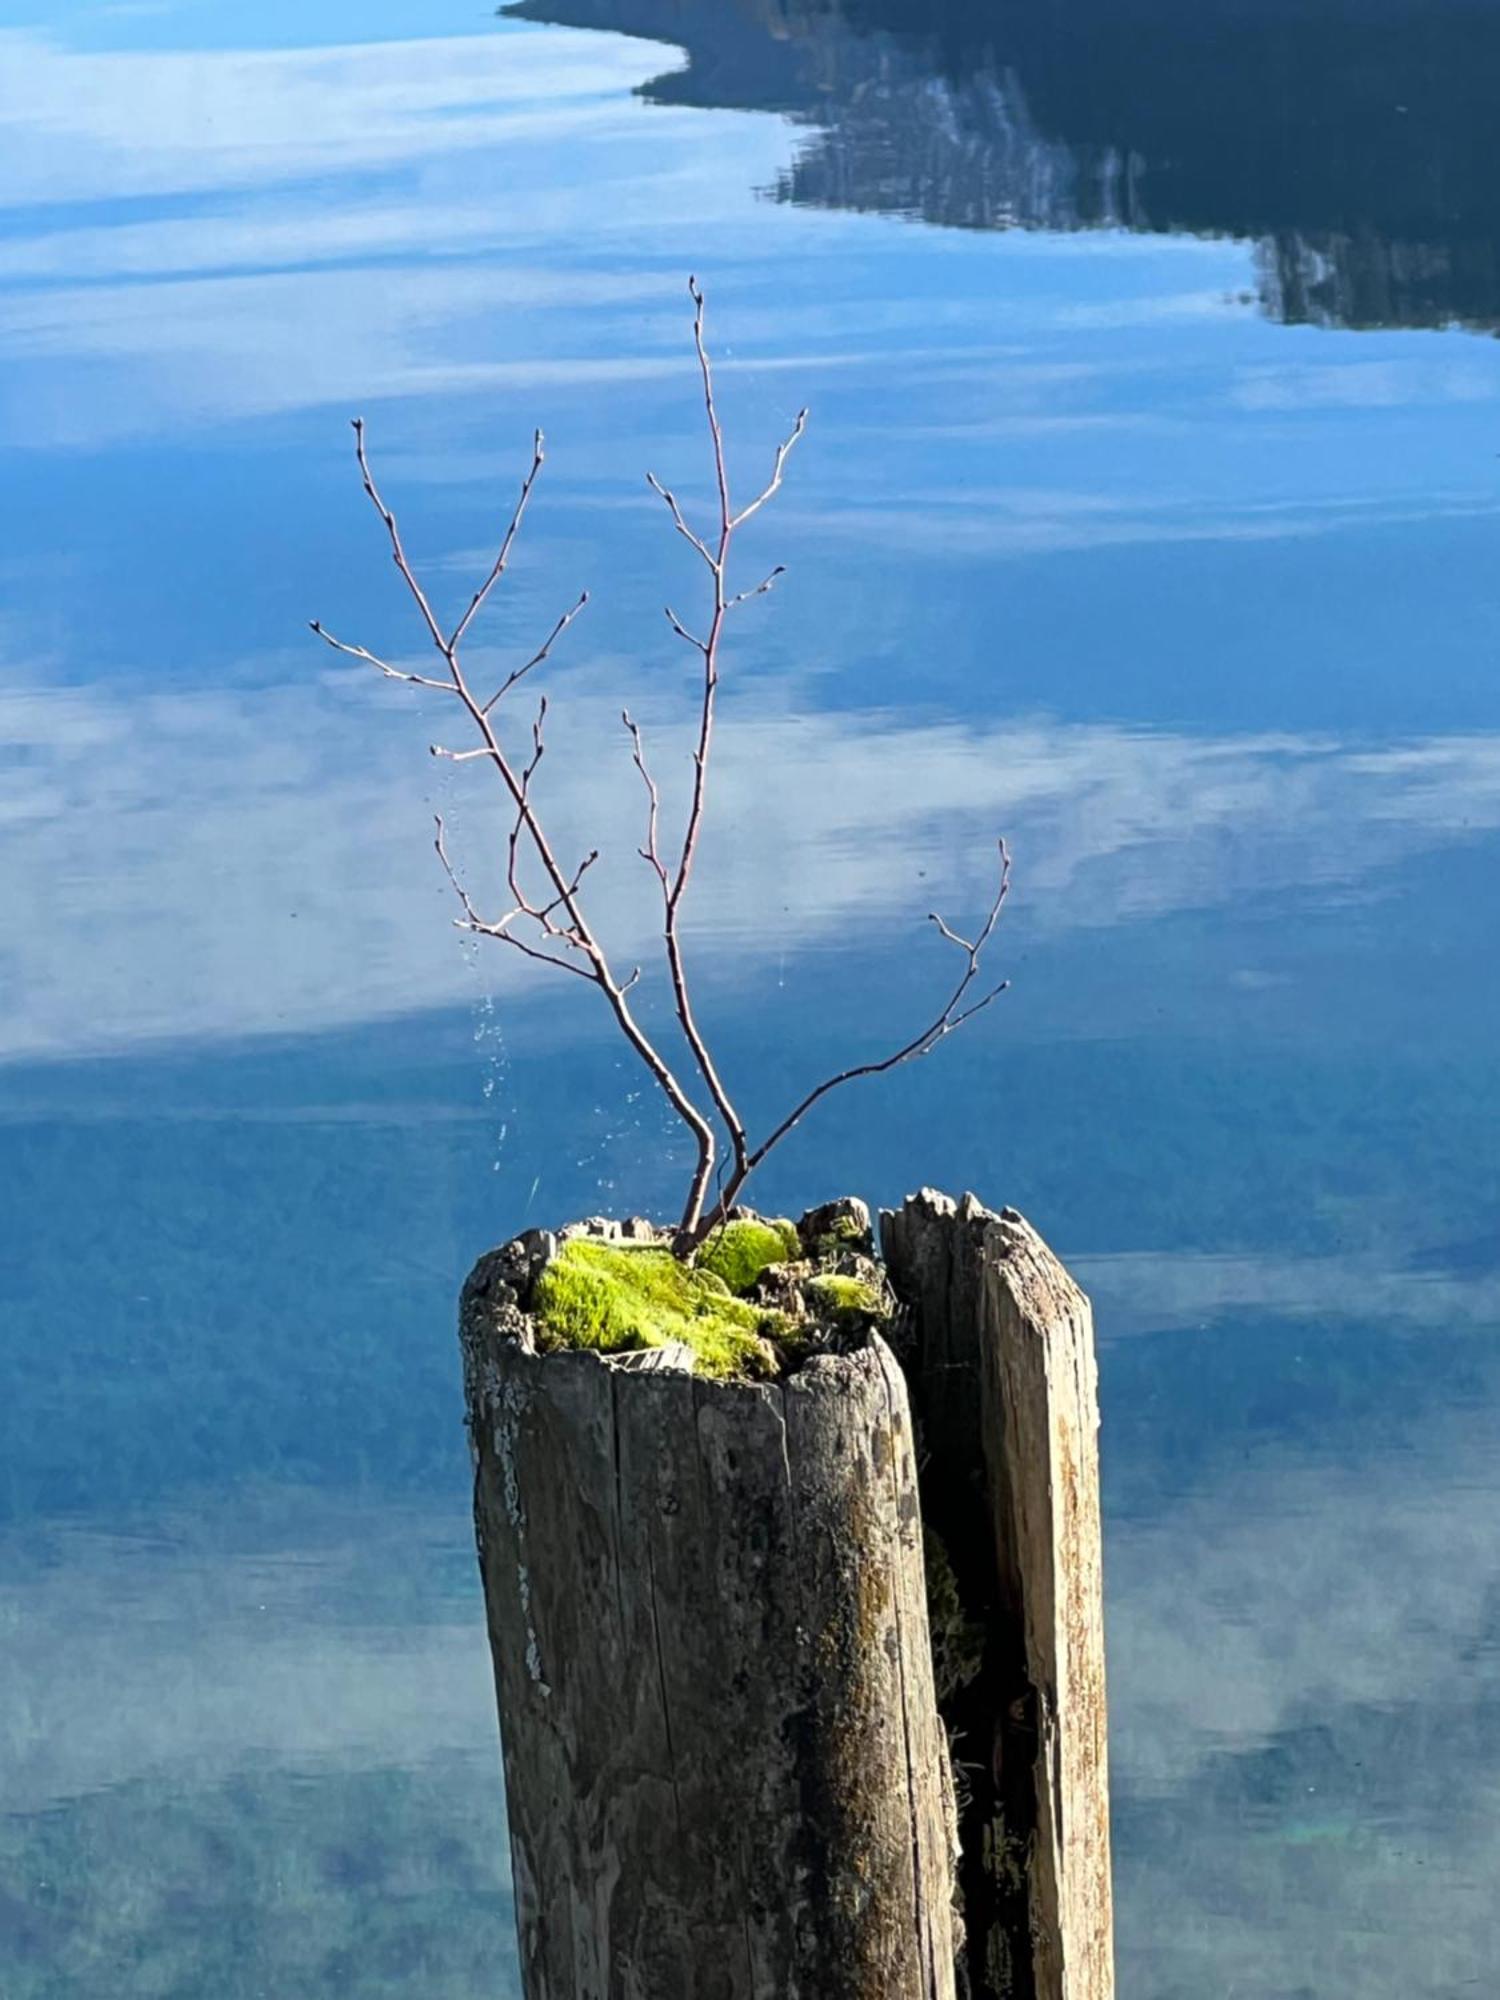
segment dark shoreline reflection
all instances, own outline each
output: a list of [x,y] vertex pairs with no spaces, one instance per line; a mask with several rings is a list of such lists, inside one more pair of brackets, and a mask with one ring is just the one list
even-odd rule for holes
[[642,88],[657,103],[780,112],[815,131],[773,191],[777,199],[815,207],[882,212],[955,228],[1121,229],[1253,240],[1264,309],[1285,323],[1353,327],[1500,327],[1500,189],[1489,163],[1500,112],[1500,8],[1479,0],[1275,0],[1149,1],[1125,9],[1101,0],[1011,6],[988,0],[522,0],[506,12],[531,20],[618,32],[682,45],[688,62]]

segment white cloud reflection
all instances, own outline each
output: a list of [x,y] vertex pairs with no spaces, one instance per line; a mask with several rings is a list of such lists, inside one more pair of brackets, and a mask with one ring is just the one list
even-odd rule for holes
[[1500,1272],[1472,1274],[1403,1263],[1382,1252],[1274,1258],[1262,1254],[1134,1250],[1077,1258],[1077,1275],[1095,1297],[1107,1301],[1100,1320],[1110,1339],[1141,1332],[1207,1328],[1226,1315],[1282,1318],[1304,1323],[1356,1319],[1412,1330],[1491,1333],[1500,1323]]
[[[1110,1525],[1107,1574],[1121,1958],[1143,1988],[1173,1996],[1356,1991],[1372,2000],[1463,1989],[1488,1962],[1500,1776],[1493,1739],[1496,1455],[1493,1418],[1481,1409],[1437,1411],[1405,1427],[1400,1450],[1349,1455],[1282,1444],[1211,1466],[1194,1492]],[[103,1791],[135,1796],[146,1829],[222,1812],[216,1788],[242,1773],[330,1777],[458,1758],[498,1795],[499,1771],[488,1657],[466,1521],[447,1505],[288,1491],[170,1510],[121,1525],[39,1523],[0,1544],[0,1748],[11,1815],[55,1813]],[[420,1817],[402,1823],[414,1852],[431,1830]],[[1440,1932],[1443,1982],[1426,1986]],[[1254,1761],[1265,1752],[1275,1768],[1268,1787]]]
[[94,1524],[44,1526],[0,1542],[0,1744],[7,1812],[37,1812],[104,1787],[168,1775],[206,1785],[262,1763],[318,1767],[409,1765],[446,1750],[493,1749],[498,1782],[492,1682],[471,1546],[462,1511],[359,1503],[306,1492],[245,1497],[109,1532]]
[[1289,1445],[1266,1446],[1253,1463],[1224,1468],[1211,1484],[1159,1514],[1120,1523],[1110,1535],[1110,1640],[1117,1678],[1112,1754],[1124,1783],[1138,1796],[1171,1793],[1219,1754],[1257,1750],[1308,1716],[1331,1718],[1349,1705],[1431,1701],[1469,1677],[1468,1664],[1485,1644],[1500,1583],[1500,1554],[1492,1531],[1497,1484],[1494,1418],[1450,1411],[1407,1427],[1400,1451],[1343,1463]]
[[[357,673],[320,672],[313,659],[305,680],[126,693],[121,686],[0,685],[0,1053],[10,1058],[111,1049],[145,1041],[322,1028],[386,1018],[472,998],[473,986],[430,849],[431,810],[443,809],[482,903],[495,833],[483,772],[434,764],[423,751],[448,714]],[[725,712],[714,829],[691,922],[719,962],[889,929],[894,950],[933,901],[959,913],[984,895],[993,834],[1003,829],[1015,848],[1026,925],[1046,932],[1108,927],[1280,893],[1336,899],[1378,892],[1382,872],[1416,855],[1468,842],[1500,828],[1500,737],[1443,737],[1374,751],[1307,736],[1197,736],[1108,725],[919,721],[881,710],[818,715],[793,684],[761,682]],[[601,658],[570,672],[557,697],[545,800],[564,852],[605,845],[594,901],[624,961],[651,954],[656,918],[644,871],[633,857],[641,803],[617,725],[622,690],[635,701],[635,672]],[[640,706],[665,784],[681,777],[684,715],[647,696]],[[511,955],[488,947],[488,976],[513,993]]]
[[305,49],[82,52],[30,33],[0,30],[0,153],[6,206],[256,188],[332,174],[387,169],[576,121],[593,106],[615,116],[625,93],[648,73],[654,52],[613,37],[582,38],[559,31],[495,31],[483,35]]
[[1402,1426],[1399,1444],[1339,1463],[1331,1453],[1268,1444],[1168,1509],[1114,1526],[1108,1552],[1112,1767],[1133,1835],[1117,1862],[1120,1960],[1129,1984],[1165,1996],[1358,1994],[1367,2000],[1489,1989],[1500,1772],[1494,1729],[1500,1563],[1493,1528],[1497,1497],[1495,1419],[1479,1408],[1443,1411]]
[[[629,307],[664,288],[640,270],[642,245],[658,238],[676,264],[695,235],[754,205],[753,190],[785,157],[791,141],[778,119],[740,120],[715,140],[717,172],[700,171],[705,113],[644,114],[630,87],[661,68],[663,51],[638,42],[505,24],[479,36],[308,49],[83,53],[29,33],[0,31],[0,204],[14,219],[0,250],[0,422],[13,445],[76,446],[330,402],[561,381],[627,381],[666,371]],[[572,334],[612,306],[620,323],[603,349],[578,356]]]
[[780,518],[786,526],[803,525],[822,536],[933,560],[991,557],[1010,558],[1135,546],[1281,542],[1360,530],[1494,517],[1500,510],[1492,489],[1478,488],[1378,494],[1352,491],[1287,500],[1224,499],[1198,494],[1135,494],[1125,497],[1082,490],[976,489],[945,490],[938,487],[871,504],[847,504],[815,514],[786,509]]

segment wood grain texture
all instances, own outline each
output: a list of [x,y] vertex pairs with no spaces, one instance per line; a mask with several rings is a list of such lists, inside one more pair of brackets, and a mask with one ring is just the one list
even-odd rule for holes
[[1090,1304],[1036,1232],[1018,1215],[924,1191],[881,1219],[889,1276],[907,1311],[901,1350],[922,1440],[924,1514],[950,1558],[965,1613],[983,1639],[973,1676],[944,1700],[944,1716],[968,1775],[961,1807],[961,1897],[967,1934],[961,1969],[962,1990],[980,2000],[1112,2000],[1114,1988],[1095,1359]]
[[851,1354],[822,1356],[778,1384],[716,1384],[675,1367],[535,1351],[520,1301],[551,1240],[536,1234],[480,1260],[460,1308],[480,1556],[500,1713],[525,2000],[954,2000],[953,1831],[947,1760],[932,1684],[911,1419],[903,1376],[878,1336]]

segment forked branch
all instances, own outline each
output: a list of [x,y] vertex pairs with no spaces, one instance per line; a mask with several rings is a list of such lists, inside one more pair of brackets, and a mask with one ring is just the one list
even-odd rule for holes
[[[600,990],[623,1035],[693,1137],[697,1154],[696,1176],[708,1183],[716,1151],[712,1126],[689,1097],[631,1009],[628,997],[639,979],[638,969],[622,982],[587,919],[581,901],[581,881],[597,855],[592,855],[569,877],[558,860],[532,798],[531,785],[544,754],[545,696],[531,729],[531,751],[519,766],[499,735],[497,713],[505,695],[546,660],[554,643],[587,603],[586,591],[556,622],[545,641],[485,699],[476,694],[463,664],[460,646],[505,572],[545,457],[543,433],[535,433],[532,458],[494,560],[451,633],[443,628],[406,552],[398,521],[378,489],[368,458],[364,420],[354,420],[357,462],[363,487],[386,530],[393,561],[445,670],[441,677],[419,675],[392,666],[364,648],[343,643],[314,620],[313,630],[331,646],[383,674],[455,698],[480,739],[472,751],[455,752],[433,745],[434,753],[457,761],[484,760],[494,769],[511,803],[513,817],[507,845],[507,882],[513,902],[497,919],[482,918],[450,861],[441,822],[436,838],[437,855],[461,905],[458,927],[505,942],[528,958],[586,978]],[[537,866],[551,890],[549,899],[539,902],[521,886],[524,865]]]
[[715,1227],[736,1200],[750,1174],[820,1100],[847,1083],[885,1073],[924,1055],[986,1008],[1009,988],[1009,979],[1002,980],[970,999],[974,986],[981,983],[982,957],[1000,918],[1010,888],[1010,855],[1003,839],[998,842],[999,864],[996,890],[980,930],[972,942],[959,935],[935,912],[928,919],[945,939],[962,950],[966,962],[960,978],[939,1014],[918,1034],[886,1056],[847,1067],[823,1080],[806,1094],[744,1161],[743,1169],[729,1173],[708,1224]]
[[[822,1098],[848,1082],[883,1073],[924,1055],[992,1003],[1008,982],[985,987],[981,965],[1009,892],[1010,860],[1002,841],[995,894],[976,936],[968,940],[934,912],[930,919],[945,941],[963,953],[963,971],[944,1005],[920,1032],[888,1055],[845,1068],[814,1087],[754,1146],[696,1018],[682,938],[681,913],[693,878],[707,807],[724,634],[730,612],[771,590],[784,572],[778,563],[758,584],[732,591],[728,574],[736,532],[780,491],[791,454],[806,430],[805,409],[776,449],[769,479],[743,506],[734,507],[700,285],[690,278],[694,343],[711,451],[715,496],[712,525],[699,533],[673,491],[650,472],[647,481],[667,509],[674,530],[708,569],[707,621],[700,636],[669,607],[665,613],[674,633],[699,656],[698,709],[690,791],[680,839],[669,853],[662,852],[662,794],[646,758],[642,732],[627,710],[621,716],[647,797],[646,833],[638,851],[656,879],[661,898],[663,947],[677,1021],[710,1104],[705,1112],[683,1085],[628,1003],[641,969],[620,980],[583,907],[583,883],[600,856],[595,848],[569,873],[547,835],[533,792],[546,749],[547,696],[541,696],[522,751],[512,750],[499,725],[504,698],[548,661],[553,648],[588,603],[587,591],[558,617],[540,647],[507,673],[486,697],[474,690],[460,649],[506,572],[546,458],[540,430],[496,554],[452,630],[445,629],[408,556],[398,522],[374,480],[362,419],[354,422],[356,457],[363,488],[383,524],[393,562],[442,665],[438,674],[420,674],[337,638],[316,620],[311,628],[329,647],[380,674],[456,700],[478,739],[468,748],[431,745],[433,756],[459,764],[481,762],[493,769],[510,804],[504,872],[508,902],[496,917],[482,914],[450,857],[442,818],[437,819],[435,852],[459,905],[458,928],[504,943],[527,958],[584,980],[600,990],[622,1033],[692,1137],[696,1158],[677,1233],[678,1250],[688,1255],[728,1211],[763,1160]],[[706,1213],[717,1150],[716,1119],[730,1146],[722,1190]]]

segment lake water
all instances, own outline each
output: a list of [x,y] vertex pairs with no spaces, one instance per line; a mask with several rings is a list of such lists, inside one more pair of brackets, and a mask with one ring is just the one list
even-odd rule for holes
[[556,656],[546,796],[568,851],[602,837],[596,904],[623,956],[651,944],[621,701],[643,716],[680,799],[691,665],[660,621],[699,581],[641,475],[652,466],[695,507],[710,493],[684,284],[707,284],[734,473],[748,487],[802,403],[813,413],[782,494],[745,533],[745,584],[785,560],[779,591],[743,610],[726,666],[719,794],[691,920],[704,1014],[758,1124],[825,1068],[903,1034],[950,970],[921,916],[982,908],[997,832],[1014,848],[1015,889],[996,957],[1012,992],[925,1064],[837,1099],[778,1155],[756,1190],[768,1207],[933,1183],[1023,1207],[1092,1290],[1101,1342],[1121,1992],[1135,2000],[1431,2000],[1492,1990],[1500,1809],[1500,1072],[1493,1024],[1500,813],[1499,7],[1476,0],[1039,0],[1030,10],[949,0],[528,0],[520,20],[452,0],[0,1],[0,1163],[0,1989],[8,2000],[215,2000],[516,1994],[496,1738],[468,1512],[452,1300],[474,1255],[527,1222],[672,1205],[685,1150],[586,993],[465,945],[429,847],[434,809],[481,887],[494,828],[476,771],[432,762],[433,710],[317,646],[307,620],[415,664],[419,638],[356,482],[345,419],[357,412],[437,598],[457,615],[543,423],[551,455],[514,571],[481,632],[480,665],[514,663],[585,584],[593,601]]

